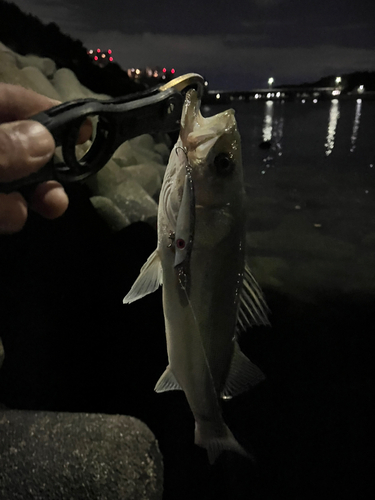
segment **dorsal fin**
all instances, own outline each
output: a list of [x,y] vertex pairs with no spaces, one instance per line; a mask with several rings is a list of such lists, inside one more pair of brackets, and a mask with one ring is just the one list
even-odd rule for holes
[[251,272],[247,264],[245,264],[243,282],[242,288],[240,294],[240,305],[237,318],[238,323],[237,326],[239,331],[244,331],[249,327],[256,325],[256,326],[263,325],[271,325],[267,317],[269,310],[264,298],[263,294],[259,286]]
[[123,304],[127,304],[133,302],[155,291],[162,283],[162,267],[160,258],[157,249],[149,256],[149,257],[141,269],[138,277],[130,290],[123,300]]
[[228,375],[225,385],[221,393],[221,397],[224,399],[229,399],[247,390],[251,387],[264,380],[265,377],[261,370],[246,357],[242,352],[237,342],[234,340],[234,350]]

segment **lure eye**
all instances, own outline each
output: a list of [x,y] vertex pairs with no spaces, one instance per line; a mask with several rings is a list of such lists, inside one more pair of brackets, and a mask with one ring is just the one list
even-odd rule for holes
[[185,247],[185,241],[182,239],[177,239],[176,241],[176,245],[178,249],[183,250]]
[[235,167],[235,163],[232,155],[228,153],[219,153],[215,158],[213,163],[217,174],[221,176],[225,176],[228,175],[233,172],[233,171]]

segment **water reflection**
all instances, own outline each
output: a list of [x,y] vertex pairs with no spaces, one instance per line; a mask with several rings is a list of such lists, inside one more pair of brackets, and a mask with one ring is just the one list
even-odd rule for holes
[[273,122],[274,102],[269,100],[270,101],[266,101],[265,106],[265,113],[264,117],[262,133],[263,133],[263,141],[271,141],[272,136]]
[[[270,153],[263,160],[264,167],[269,168],[274,166],[276,157],[282,155],[282,142],[284,122],[284,117],[275,117],[274,101],[267,101],[265,105],[262,131],[263,145],[267,144],[267,148],[265,147],[262,149],[270,149]],[[262,170],[261,173],[265,174],[267,170]],[[284,108],[276,108],[280,111]]]
[[336,99],[332,99],[331,103],[329,115],[329,121],[328,125],[327,136],[325,145],[326,151],[326,155],[329,156],[332,152],[334,145],[336,131],[338,120],[340,116],[339,105],[339,101]]
[[282,143],[283,131],[284,121],[283,117],[280,117],[278,121],[275,122],[274,135],[274,140],[275,146],[278,156],[282,156]]
[[351,145],[350,152],[354,152],[356,145],[357,136],[360,123],[361,112],[362,104],[362,100],[358,99],[356,104],[355,119],[354,117],[353,129],[351,139]]

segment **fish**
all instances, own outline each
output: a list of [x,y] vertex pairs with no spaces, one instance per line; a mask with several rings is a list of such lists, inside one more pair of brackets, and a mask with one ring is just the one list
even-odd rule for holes
[[157,232],[157,247],[144,264],[137,279],[123,301],[128,304],[155,291],[161,284],[168,359],[168,365],[155,387],[156,392],[183,390],[195,420],[195,444],[207,450],[209,461],[212,465],[223,450],[230,450],[250,458],[250,454],[240,445],[224,421],[221,406],[221,399],[229,399],[262,381],[265,377],[261,370],[242,353],[238,343],[238,335],[250,326],[268,324],[268,309],[262,292],[245,261],[245,196],[241,152],[241,141],[236,122],[234,110],[230,109],[210,117],[203,117],[200,110],[201,99],[193,88],[186,93],[181,119],[179,137],[170,154],[159,197]]

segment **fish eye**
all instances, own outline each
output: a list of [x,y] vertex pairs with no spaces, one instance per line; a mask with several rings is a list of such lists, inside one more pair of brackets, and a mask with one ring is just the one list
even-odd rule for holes
[[235,162],[232,154],[228,153],[219,153],[214,159],[213,163],[217,174],[223,176],[229,175],[234,169],[235,167]]

